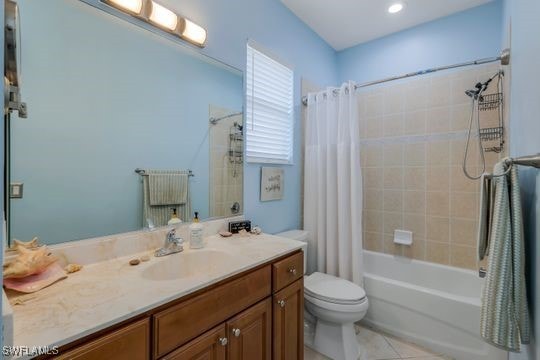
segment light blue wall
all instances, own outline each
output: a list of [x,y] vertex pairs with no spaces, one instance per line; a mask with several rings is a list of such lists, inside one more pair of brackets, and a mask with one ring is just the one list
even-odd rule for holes
[[338,65],[338,77],[340,81],[353,80],[360,83],[434,67],[469,61],[480,58],[498,56],[501,48],[500,40],[501,36],[502,2],[496,1],[405,30],[382,38],[347,49],[338,53],[337,61]]
[[[209,38],[207,47],[203,52],[241,69],[245,69],[245,43],[248,38],[252,38],[295,66],[296,139],[299,139],[300,129],[299,125],[300,103],[300,78],[304,76],[314,82],[322,86],[336,84],[335,51],[286,9],[278,0],[236,0],[224,1],[202,0],[187,0],[182,2],[183,14],[209,29]],[[264,204],[259,202],[259,165],[247,165],[245,171],[246,184],[244,193],[246,214],[267,231],[274,232],[299,226],[300,213],[300,169],[298,165],[286,167],[285,197],[282,201]],[[300,151],[299,141],[295,143],[295,161],[298,162]],[[0,23],[3,23],[3,5],[0,11]],[[3,185],[0,189],[0,194],[3,194]],[[4,128],[0,127],[0,133]]]
[[295,135],[294,158],[295,166],[283,166],[285,170],[284,199],[280,201],[268,202],[263,203],[259,201],[260,188],[260,164],[246,164],[245,169],[244,198],[246,215],[267,232],[273,233],[300,226],[301,205],[300,201],[301,181],[301,169],[299,165],[300,153],[300,124],[301,100],[300,79],[304,77],[321,86],[333,85],[337,83],[335,51],[287,9],[279,0],[232,0],[226,1],[204,0],[184,0],[181,5],[183,14],[208,29],[209,39],[206,47],[202,52],[245,70],[246,56],[246,39],[252,39],[294,67],[295,77]]
[[[260,164],[247,164],[245,170],[245,187],[244,194],[246,215],[269,232],[275,232],[299,226],[300,212],[300,167],[298,163],[300,156],[300,79],[304,76],[314,82],[323,85],[331,85],[336,83],[335,51],[309,29],[279,2],[272,0],[256,1],[238,0],[223,2],[191,0],[182,2],[182,13],[208,29],[209,36],[207,46],[202,52],[241,69],[245,69],[246,55],[245,45],[248,38],[254,40],[294,66],[295,73],[295,91],[296,115],[294,159],[295,165],[285,167],[285,195],[283,200],[263,204],[259,200],[259,178]],[[71,223],[76,227],[88,220],[89,216],[81,216],[79,220]],[[21,222],[39,219],[34,212],[31,217]],[[39,212],[43,213],[44,207],[38,207]],[[44,49],[44,55],[52,52]],[[21,237],[27,237],[31,234],[25,233]],[[69,222],[62,225],[69,226]]]
[[[540,153],[540,72],[540,42],[538,38],[540,31],[540,2],[536,0],[505,0],[504,13],[505,31],[503,35],[503,42],[506,46],[511,44],[511,73],[510,136],[511,156],[520,156]],[[527,359],[532,360],[540,358],[540,280],[539,272],[540,252],[540,170],[521,167],[520,176],[525,217],[524,221],[527,259],[527,272],[528,296],[531,307],[534,338],[532,343],[524,353],[520,355],[511,354],[513,359]]]
[[242,76],[235,70],[188,52],[181,46],[81,2],[68,0],[53,0],[49,1],[19,0],[22,37],[23,98],[29,106],[28,119],[13,119],[11,160],[12,180],[24,182],[24,198],[12,200],[11,225],[12,238],[27,240],[37,235],[42,242],[49,244],[137,230],[142,227],[142,178],[133,172],[135,168],[164,168],[191,169],[196,176],[191,179],[192,207],[203,218],[209,217],[209,104],[241,112],[244,98]]

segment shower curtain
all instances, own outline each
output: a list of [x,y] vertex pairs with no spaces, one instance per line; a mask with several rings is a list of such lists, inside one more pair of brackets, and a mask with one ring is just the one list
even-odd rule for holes
[[360,143],[358,105],[353,82],[343,84],[339,89],[329,89],[323,92],[308,95],[307,117],[305,131],[304,228],[310,232],[312,241],[308,246],[308,271],[319,271],[353,281],[362,286],[363,273],[362,226],[362,178],[360,162]]

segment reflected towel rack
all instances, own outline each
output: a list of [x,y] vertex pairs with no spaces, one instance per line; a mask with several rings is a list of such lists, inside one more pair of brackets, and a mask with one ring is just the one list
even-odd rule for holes
[[[137,168],[133,171],[138,174],[142,176],[148,176],[145,169]],[[192,170],[188,169],[188,175],[189,177],[193,177],[195,176]]]

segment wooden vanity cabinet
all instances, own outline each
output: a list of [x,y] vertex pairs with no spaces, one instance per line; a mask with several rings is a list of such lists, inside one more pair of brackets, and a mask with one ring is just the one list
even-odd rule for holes
[[298,251],[294,253],[198,291],[183,298],[149,311],[123,326],[116,326],[63,347],[55,358],[84,360],[105,359],[153,360],[157,359],[178,360],[303,360],[303,253]]
[[242,312],[228,321],[209,331],[204,334],[197,337],[181,347],[160,359],[165,360],[197,360],[201,359],[224,360],[270,360],[272,349],[272,306],[271,299],[268,298]]
[[160,358],[204,332],[216,326],[269,296],[271,292],[271,275],[270,266],[265,266],[233,280],[207,290],[203,290],[201,293],[170,307],[158,312],[153,315],[153,338],[154,358]]

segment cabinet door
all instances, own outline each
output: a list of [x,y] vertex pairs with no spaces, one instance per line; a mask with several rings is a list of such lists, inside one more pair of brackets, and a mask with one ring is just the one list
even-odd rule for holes
[[228,360],[270,360],[271,356],[271,340],[272,312],[271,297],[246,310],[227,322],[227,332],[229,340]]
[[194,339],[170,354],[162,358],[162,360],[226,360],[226,346],[228,341],[226,337],[226,326],[223,324]]
[[274,295],[273,300],[273,360],[302,360],[304,352],[303,320],[304,308],[303,279],[300,279]]
[[150,326],[149,319],[145,319],[131,324],[116,330],[95,340],[89,342],[69,351],[59,354],[58,359],[96,360],[105,359],[145,360],[150,358]]

